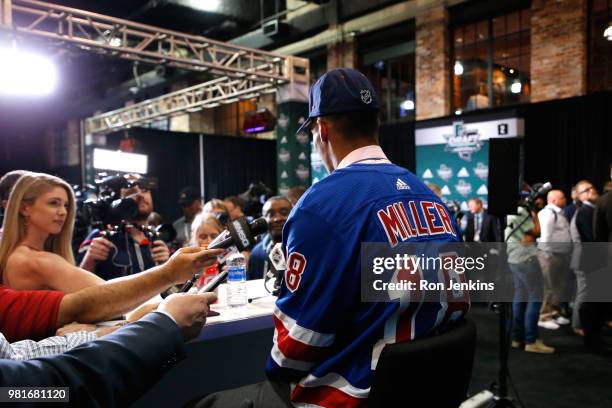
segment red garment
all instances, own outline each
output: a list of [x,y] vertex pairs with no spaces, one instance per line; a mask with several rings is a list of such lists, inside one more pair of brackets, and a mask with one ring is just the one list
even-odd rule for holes
[[0,284],[0,330],[10,343],[26,339],[39,340],[53,335],[57,329],[57,320],[61,301],[64,296],[63,292],[44,290],[31,290],[17,291]]
[[216,276],[219,272],[218,265],[219,267],[219,263],[218,260],[215,264],[211,266],[204,270],[197,282],[195,286],[199,289],[206,284]]

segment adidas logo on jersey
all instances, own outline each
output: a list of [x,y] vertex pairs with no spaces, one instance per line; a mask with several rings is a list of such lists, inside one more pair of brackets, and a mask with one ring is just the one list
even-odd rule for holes
[[398,178],[396,182],[396,186],[397,190],[406,190],[410,189],[410,186],[400,179]]

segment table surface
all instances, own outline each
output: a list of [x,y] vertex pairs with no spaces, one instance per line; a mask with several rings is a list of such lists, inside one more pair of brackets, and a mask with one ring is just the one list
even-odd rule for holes
[[199,336],[192,341],[198,341],[239,334],[273,327],[272,313],[275,305],[276,297],[269,294],[265,289],[263,283],[263,279],[247,281],[247,298],[253,298],[252,302],[240,307],[231,307],[226,304],[226,284],[220,285],[218,289],[218,302],[210,306],[212,310],[219,313],[219,316],[215,316],[207,318],[207,322]]
[[212,310],[219,312],[220,316],[210,317],[198,337],[185,345],[186,357],[162,377],[159,383],[131,406],[138,408],[182,406],[192,399],[216,391],[233,388],[265,380],[265,366],[270,354],[274,329],[272,314],[276,298],[268,294],[263,285],[263,280],[247,281],[247,296],[254,299],[252,303],[239,307],[228,307],[224,301],[226,289],[225,284],[218,288],[219,302],[211,306]]

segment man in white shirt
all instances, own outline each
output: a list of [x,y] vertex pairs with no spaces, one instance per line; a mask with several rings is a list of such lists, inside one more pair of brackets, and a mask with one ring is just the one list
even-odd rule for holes
[[547,206],[538,213],[538,217],[541,229],[541,234],[538,246],[539,252],[538,256],[544,280],[544,296],[538,326],[549,329],[558,329],[560,325],[569,324],[569,320],[560,314],[560,300],[565,288],[568,279],[571,244],[570,225],[562,210],[566,203],[565,194],[559,190],[551,190],[547,196]]

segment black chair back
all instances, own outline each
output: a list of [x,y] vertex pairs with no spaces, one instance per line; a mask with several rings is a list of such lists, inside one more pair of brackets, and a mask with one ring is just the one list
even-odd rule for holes
[[476,342],[476,327],[473,321],[464,318],[440,335],[408,342],[386,345],[381,354],[374,375],[367,406],[371,408],[394,407],[417,407],[456,408],[466,399],[472,371]]

